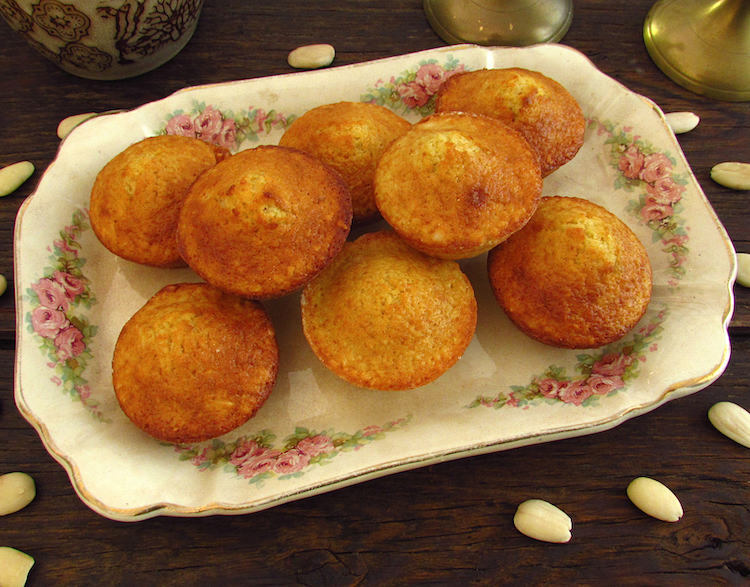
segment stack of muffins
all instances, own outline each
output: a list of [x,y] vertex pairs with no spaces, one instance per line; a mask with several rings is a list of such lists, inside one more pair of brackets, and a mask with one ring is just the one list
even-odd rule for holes
[[[437,94],[436,113],[413,124],[376,104],[344,102],[314,107],[292,123],[276,145],[265,145],[232,154],[197,140],[173,136],[152,137],[130,146],[102,168],[91,191],[91,225],[102,244],[119,257],[155,267],[189,266],[204,282],[171,284],[154,295],[123,327],[113,357],[113,387],[124,413],[147,434],[169,442],[192,442],[212,438],[233,430],[255,414],[271,392],[278,372],[278,345],[263,302],[301,290],[302,331],[314,353],[327,368],[353,385],[378,390],[407,390],[433,382],[459,360],[474,335],[478,308],[472,286],[457,261],[487,253],[488,277],[498,303],[521,330],[542,343],[569,348],[590,348],[618,340],[640,320],[651,297],[651,268],[645,249],[631,230],[614,215],[582,197],[541,197],[544,178],[572,159],[584,143],[584,116],[574,98],[557,82],[535,71],[513,68],[465,72],[450,77]],[[351,226],[365,227],[365,235],[349,241]],[[377,228],[372,222],[382,218],[389,227]]]

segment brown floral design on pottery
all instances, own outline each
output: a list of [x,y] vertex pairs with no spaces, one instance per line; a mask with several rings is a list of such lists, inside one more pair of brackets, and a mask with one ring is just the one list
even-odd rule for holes
[[14,0],[8,0],[0,2],[0,13],[3,17],[14,30],[23,33],[30,31],[33,27],[33,20],[29,14],[22,10]]
[[63,69],[78,76],[95,79],[119,79],[142,74],[163,64],[179,52],[193,35],[204,0],[140,0],[103,2],[48,0],[0,0],[0,14],[13,29],[24,35],[29,44]]
[[58,38],[64,42],[71,42],[78,41],[89,34],[92,21],[83,13],[76,9],[73,5],[61,3],[56,0],[41,0],[38,4],[32,6],[32,20],[52,37]]

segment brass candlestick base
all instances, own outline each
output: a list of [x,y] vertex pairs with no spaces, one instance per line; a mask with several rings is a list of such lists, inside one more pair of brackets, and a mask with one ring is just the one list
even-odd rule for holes
[[539,43],[559,41],[566,33],[571,23],[573,12],[572,0],[424,0],[423,4],[426,15],[431,26],[442,39],[451,44],[468,42],[483,45],[497,45],[524,46]]
[[675,82],[696,93],[717,99],[731,101],[750,101],[750,3],[746,0],[660,0],[652,7],[645,21],[643,34],[646,47],[652,59],[661,70]]

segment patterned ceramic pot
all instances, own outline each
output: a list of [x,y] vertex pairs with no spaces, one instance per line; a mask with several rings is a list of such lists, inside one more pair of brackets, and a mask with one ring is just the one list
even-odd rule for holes
[[0,0],[0,13],[12,28],[22,34],[33,47],[65,71],[85,78],[105,80],[121,79],[138,75],[156,68],[175,56],[188,42],[195,30],[204,0]]

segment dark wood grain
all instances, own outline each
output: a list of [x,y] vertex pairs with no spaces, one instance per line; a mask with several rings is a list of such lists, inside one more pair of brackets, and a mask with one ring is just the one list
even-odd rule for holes
[[[736,305],[731,324],[732,355],[725,373],[708,388],[598,434],[448,462],[390,476],[248,515],[184,519],[163,517],[132,524],[111,521],[91,511],[75,494],[62,467],[47,454],[36,433],[19,414],[13,402],[15,315],[12,294],[0,296],[0,473],[21,469],[35,476],[39,496],[27,509],[1,520],[0,544],[18,548],[36,557],[29,585],[206,585],[223,583],[324,585],[379,584],[554,584],[683,585],[738,584],[750,578],[750,452],[713,430],[705,414],[714,401],[731,400],[750,408],[750,296],[745,288],[735,286]],[[295,46],[326,41],[337,48],[336,66],[436,47],[444,44],[429,27],[419,1],[281,1],[265,3],[207,0],[198,30],[184,51],[160,69],[128,81],[96,82],[71,77],[34,52],[4,24],[0,22],[0,165],[30,159],[39,171],[18,192],[0,200],[0,273],[13,278],[13,231],[16,212],[58,150],[56,126],[63,117],[82,112],[132,108],[190,85],[289,73],[285,55]],[[696,177],[739,252],[750,252],[748,193],[721,188],[708,177],[711,166],[722,160],[750,160],[750,104],[715,101],[692,93],[672,83],[652,63],[643,45],[641,27],[652,1],[641,0],[619,3],[577,0],[574,21],[563,42],[584,52],[599,69],[668,111],[692,110],[702,116],[699,128],[678,138]],[[516,505],[531,496],[550,500],[566,510],[574,520],[573,541],[562,546],[535,542],[517,533],[511,524]],[[645,474],[666,482],[681,498],[686,516],[676,524],[659,523],[634,509],[624,494],[629,480]]]

